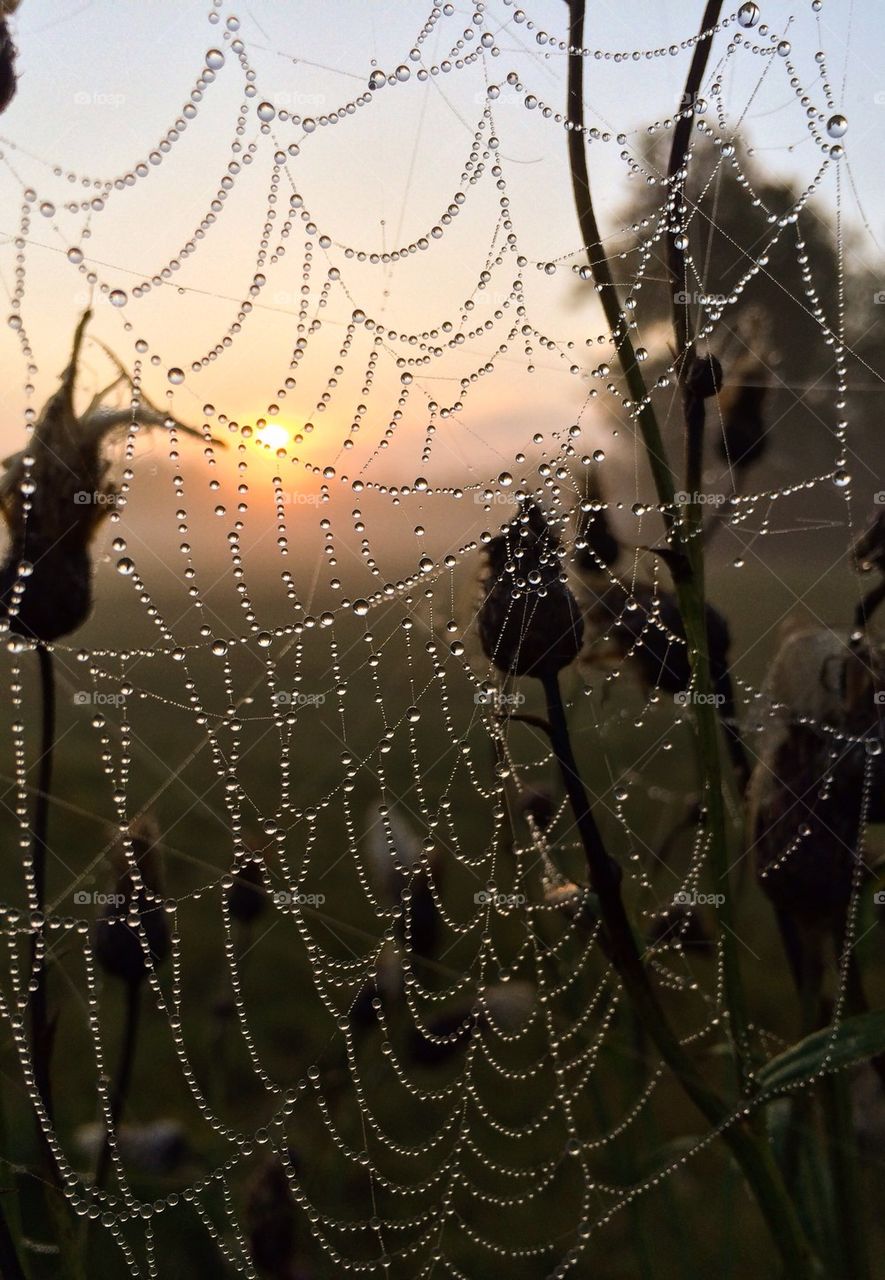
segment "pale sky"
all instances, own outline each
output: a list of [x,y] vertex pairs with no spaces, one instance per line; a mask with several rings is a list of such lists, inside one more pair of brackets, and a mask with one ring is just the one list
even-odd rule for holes
[[[0,167],[0,288],[10,295],[15,283],[15,237],[24,186],[37,191],[28,235],[26,288],[22,308],[38,367],[36,405],[53,385],[90,288],[65,251],[78,245],[102,283],[130,294],[125,308],[113,309],[98,291],[92,329],[132,366],[135,338],[144,337],[160,363],[146,374],[148,389],[162,399],[172,365],[189,371],[174,400],[179,415],[198,425],[204,401],[240,421],[252,422],[267,409],[288,370],[301,285],[302,225],[298,225],[230,350],[197,376],[188,367],[224,336],[254,277],[274,148],[299,143],[281,184],[280,221],[293,185],[333,245],[314,254],[311,307],[330,264],[341,270],[324,316],[320,358],[308,363],[280,418],[291,432],[312,417],[354,305],[401,333],[428,329],[457,314],[485,264],[497,217],[496,192],[488,177],[466,192],[465,209],[431,248],[388,269],[345,259],[341,245],[380,250],[424,235],[454,197],[484,100],[485,74],[503,85],[494,116],[515,229],[527,260],[527,296],[533,322],[564,348],[570,338],[578,348],[598,324],[592,308],[570,308],[579,240],[565,166],[565,133],[504,83],[509,71],[555,110],[563,108],[565,58],[537,40],[538,29],[565,35],[566,5],[560,0],[537,0],[525,10],[535,29],[514,20],[515,6],[492,0],[483,30],[493,33],[501,56],[420,82],[408,54],[431,9],[424,4],[345,0],[320,5],[297,0],[224,0],[212,25],[208,0],[23,0],[13,26],[20,49],[20,92],[0,123],[7,166]],[[835,106],[849,118],[843,171],[846,220],[869,223],[858,250],[872,262],[885,236],[881,141],[885,117],[885,16],[874,0],[826,0],[817,16],[810,1],[762,0],[758,28],[741,34],[771,48],[764,24],[791,41],[790,57],[815,109],[828,112],[815,55],[822,49]],[[487,478],[513,458],[495,444],[505,426],[525,440],[532,424],[558,429],[581,408],[587,386],[569,373],[569,357],[536,350],[537,374],[525,377],[523,352],[515,350],[472,395],[470,407],[436,445],[436,457]],[[728,63],[722,89],[725,132],[735,130],[770,167],[808,181],[823,158],[781,57],[740,51]],[[689,54],[648,59],[587,61],[587,123],[627,135],[630,152],[641,150],[645,128],[671,114],[680,94]],[[640,0],[636,3],[589,3],[587,42],[602,51],[654,49],[691,36],[703,6],[683,0]],[[137,300],[130,290],[173,258],[203,218],[228,165],[244,80],[229,39],[240,37],[257,76],[241,143],[256,145],[254,162],[243,170],[215,226],[164,286]],[[63,202],[88,195],[78,179],[122,176],[147,158],[180,113],[212,47],[227,55],[188,126],[162,163],[91,216],[65,211]],[[381,89],[367,107],[309,135],[277,118],[268,137],[259,134],[258,102],[317,118],[365,92],[374,65],[390,73],[401,63],[413,70],[408,81]],[[601,221],[610,231],[632,188],[616,142],[592,144],[590,157]],[[22,437],[25,376],[18,335],[2,326],[2,445],[13,449]],[[420,375],[421,393],[450,403],[459,379],[486,354],[475,344]],[[397,375],[391,358],[381,360],[361,444],[377,443],[395,403]],[[444,58],[469,24],[472,8],[463,1],[438,21],[422,47],[425,65]],[[306,454],[317,462],[338,454],[360,394],[341,387],[333,428]],[[477,302],[472,321],[491,311],[515,274],[509,261]],[[424,412],[410,419],[407,473],[416,469]],[[87,350],[84,379],[95,386],[109,369],[98,349]],[[363,367],[371,346],[361,330],[352,366]],[[566,258],[552,279],[533,264]],[[821,190],[822,200],[835,200],[834,169]],[[710,69],[725,52],[726,36],[717,37]],[[38,211],[44,201],[56,208],[47,218]]]

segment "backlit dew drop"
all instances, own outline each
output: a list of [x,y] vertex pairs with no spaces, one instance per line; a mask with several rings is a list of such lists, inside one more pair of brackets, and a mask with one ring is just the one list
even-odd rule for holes
[[846,488],[850,483],[851,476],[846,471],[839,469],[833,474],[833,482],[837,487]]
[[217,657],[225,657],[228,651],[228,643],[221,639],[217,639],[212,642],[211,649],[211,653]]
[[206,65],[212,70],[218,70],[225,64],[225,56],[223,52],[217,48],[209,49],[206,55]]
[[69,262],[73,264],[77,265],[83,262],[84,256],[82,250],[78,247],[74,246],[74,247],[69,248],[66,255]]
[[843,114],[834,114],[827,122],[826,129],[828,136],[834,139],[838,139],[844,137],[848,129],[848,120]]
[[40,204],[40,212],[43,216],[48,218],[54,216],[56,209],[54,203],[47,201],[45,201]]
[[266,123],[272,121],[276,115],[276,109],[269,101],[262,101],[257,108],[257,113],[259,120]]
[[758,4],[749,2],[742,4],[739,9],[737,14],[739,25],[747,29],[756,26],[759,21],[760,14]]
[[175,385],[178,385],[184,382],[185,376],[183,370],[177,367],[173,367],[168,370],[167,377],[169,382]]
[[387,82],[385,74],[379,70],[375,70],[370,75],[368,84],[370,89],[377,90],[385,86]]
[[124,576],[131,576],[135,570],[135,564],[129,557],[122,557],[117,563],[116,568],[118,573]]
[[404,82],[410,78],[411,72],[409,67],[404,64],[400,64],[396,69],[395,74],[397,81]]
[[498,484],[503,487],[509,487],[513,482],[513,476],[508,472],[504,471],[499,474],[498,479]]
[[364,599],[361,598],[354,601],[352,607],[353,613],[360,617],[363,617],[367,615],[369,611],[369,607],[368,602]]
[[423,574],[428,574],[432,572],[434,568],[434,561],[429,557],[424,557],[420,558],[418,567]]
[[119,308],[124,307],[128,301],[128,295],[124,290],[118,289],[113,289],[109,295],[109,300],[112,305]]
[[638,362],[645,362],[648,358],[648,351],[643,347],[638,347],[635,351],[635,357]]
[[262,631],[256,637],[256,641],[259,647],[263,648],[267,648],[271,646],[273,642],[273,636],[270,632]]

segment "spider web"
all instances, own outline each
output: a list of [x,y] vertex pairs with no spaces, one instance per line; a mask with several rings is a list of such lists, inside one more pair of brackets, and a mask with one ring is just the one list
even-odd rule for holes
[[[41,915],[31,868],[5,883],[2,1012],[12,1046],[5,1058],[41,1121],[71,1205],[114,1243],[120,1275],[171,1275],[176,1240],[207,1237],[222,1268],[258,1276],[253,1219],[263,1195],[295,1207],[299,1257],[318,1274],[566,1276],[600,1264],[611,1227],[711,1149],[716,1132],[668,1147],[658,1128],[679,1094],[636,1028],[583,904],[583,855],[543,729],[518,717],[542,712],[531,681],[503,680],[480,650],[475,627],[482,548],[534,500],[562,539],[571,580],[618,607],[589,614],[592,643],[566,684],[567,705],[582,763],[658,983],[677,1011],[684,1043],[711,1053],[727,1044],[720,942],[693,951],[686,901],[705,906],[709,830],[692,803],[675,858],[662,847],[698,786],[688,755],[691,692],[635,672],[645,651],[676,663],[686,643],[663,609],[667,578],[653,552],[661,527],[629,398],[570,212],[563,99],[568,44],[532,11],[501,2],[429,8],[408,42],[362,74],[300,59],[294,24],[275,13],[272,30],[214,0],[205,53],[172,125],[147,140],[129,112],[137,159],[123,172],[83,171],[3,137],[4,181],[22,210],[4,257],[12,336],[20,345],[26,425],[33,424],[69,319],[92,304],[91,330],[131,374],[106,521],[96,539],[96,609],[82,633],[54,643],[63,706],[56,755],[49,899]],[[695,342],[735,353],[747,334],[739,325],[777,252],[790,255],[795,274],[778,282],[786,309],[816,327],[807,383],[819,382],[823,448],[792,452],[783,482],[745,493],[740,463],[728,456],[717,478],[725,511],[713,594],[728,600],[772,543],[802,544],[822,510],[821,567],[842,558],[853,537],[852,472],[873,473],[849,443],[843,196],[852,179],[842,148],[842,94],[816,3],[769,16],[746,4],[719,23],[695,121],[684,197],[670,192],[656,144],[669,138],[696,20],[682,11],[666,47],[586,47],[589,161],[605,175],[606,246],[654,405],[679,439],[677,375],[661,322],[666,230],[675,221],[688,241],[686,295]],[[75,1136],[90,1120],[107,1124],[120,1024],[116,989],[96,963],[94,926],[107,858],[116,845],[138,875],[131,832],[146,813],[158,817],[165,883],[147,888],[170,922],[171,956],[156,966],[139,923],[148,971],[139,1070],[123,1123],[174,1116],[193,1154],[147,1193],[119,1130],[107,1186],[97,1188]],[[55,1047],[78,1085],[51,1122],[36,1092],[25,1016],[32,973],[23,945],[36,934],[64,1000]],[[730,654],[741,722],[767,742],[785,711],[776,682],[762,687],[777,620],[798,601],[782,559],[766,626],[744,632]],[[38,736],[28,642],[11,639],[6,657],[12,748],[4,806],[28,852]],[[366,115],[384,138],[405,117],[404,192],[393,217],[363,218],[349,172],[365,180]],[[708,259],[725,175],[765,226],[751,248],[734,243],[736,269],[723,296]],[[793,202],[769,207],[744,138],[747,118],[772,103],[766,149],[798,175]],[[825,204],[835,209],[837,287],[833,295],[805,241]],[[622,542],[619,566],[588,562],[585,518],[606,511]],[[662,86],[658,118],[610,127],[643,74]],[[238,919],[231,895],[247,867],[260,867],[263,911],[252,924]],[[830,766],[869,736],[833,730],[817,703],[803,714],[833,741]],[[560,189],[543,215],[533,161],[557,155]],[[833,1025],[841,1017],[846,958],[859,927],[861,843]],[[79,377],[102,388],[112,356],[92,341]],[[185,182],[189,232],[163,212]],[[785,1043],[762,1019],[752,1029],[766,1057]],[[860,831],[867,825],[875,755],[867,749]],[[628,1154],[638,1133],[659,1157],[643,1166]],[[139,415],[148,395],[165,425],[149,432]],[[643,212],[622,216],[637,189]],[[802,828],[780,861],[802,849]]]

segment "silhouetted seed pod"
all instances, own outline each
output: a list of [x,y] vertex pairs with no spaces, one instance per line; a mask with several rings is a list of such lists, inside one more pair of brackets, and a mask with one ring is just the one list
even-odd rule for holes
[[553,676],[576,659],[581,647],[583,622],[575,599],[563,578],[559,539],[538,506],[524,502],[519,516],[486,546],[485,596],[478,615],[478,632],[485,654],[496,667],[507,674],[534,676],[541,679]]
[[721,363],[716,356],[711,353],[703,356],[694,356],[686,372],[684,383],[684,388],[686,393],[696,399],[705,399],[716,395],[722,386],[723,374]]
[[762,362],[752,353],[746,353],[735,365],[722,389],[719,400],[722,430],[718,442],[719,455],[737,470],[747,467],[764,455],[768,440],[768,432],[763,410],[768,391],[767,370]]
[[5,18],[0,18],[0,113],[4,112],[11,102],[16,93],[17,83],[15,60],[17,51],[11,37]]
[[553,797],[546,788],[534,788],[526,791],[519,798],[519,808],[528,820],[530,818],[539,831],[546,832],[549,828],[555,815],[556,809]]
[[[45,405],[26,448],[4,460],[0,484],[0,513],[9,530],[9,548],[0,569],[0,621],[14,634],[49,643],[77,629],[87,618],[92,606],[92,571],[90,545],[96,528],[112,508],[115,492],[107,480],[109,464],[102,451],[110,434],[129,428],[133,421],[150,428],[172,421],[145,403],[124,411],[104,411],[101,400],[116,384],[97,395],[81,418],[75,415],[74,398],[80,353],[90,312],[84,312],[75,333],[70,362],[55,393]],[[200,434],[179,426],[188,435]]]
[[[748,789],[750,836],[761,886],[778,910],[809,926],[838,925],[842,920],[856,879],[866,753],[863,741],[848,745],[833,734],[878,741],[880,706],[875,699],[882,684],[883,658],[876,651],[852,649],[845,638],[824,628],[790,634],[773,662],[765,690],[775,709],[757,751],[759,759]],[[873,805],[881,793],[881,756],[874,757]]]
[[233,884],[228,891],[228,907],[232,918],[243,924],[248,924],[261,916],[267,908],[267,893],[264,881],[264,864],[260,858],[255,857],[241,863],[233,873]]
[[299,1233],[299,1214],[285,1170],[278,1157],[270,1156],[259,1166],[247,1188],[245,1218],[251,1261],[274,1280],[297,1280],[303,1274],[297,1269],[296,1261]]
[[129,983],[140,983],[147,975],[147,963],[138,926],[142,926],[153,964],[160,964],[168,956],[170,948],[170,929],[161,896],[162,880],[158,844],[159,834],[155,822],[148,814],[133,824],[131,835],[132,854],[137,865],[141,884],[136,886],[123,844],[118,845],[112,857],[117,873],[109,898],[95,924],[94,945],[96,960],[106,973]]

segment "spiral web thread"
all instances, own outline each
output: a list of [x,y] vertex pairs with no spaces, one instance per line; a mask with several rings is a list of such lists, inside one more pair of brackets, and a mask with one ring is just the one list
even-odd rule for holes
[[[552,772],[544,735],[502,721],[521,685],[501,683],[474,643],[471,588],[484,542],[533,495],[562,534],[570,563],[584,475],[605,472],[597,406],[633,441],[637,407],[628,401],[608,336],[602,329],[586,340],[609,353],[592,369],[581,343],[549,336],[529,297],[569,272],[577,285],[589,280],[585,247],[578,244],[548,262],[525,254],[509,210],[508,133],[520,130],[513,102],[545,118],[550,148],[566,149],[562,102],[567,44],[502,0],[458,11],[437,5],[389,74],[376,69],[352,99],[305,119],[275,104],[252,68],[247,25],[222,0],[209,13],[212,48],[178,121],[125,175],[53,173],[56,157],[36,157],[4,139],[6,174],[22,192],[10,322],[20,342],[29,385],[37,369],[28,329],[27,270],[37,234],[50,224],[75,290],[87,284],[116,326],[115,349],[133,372],[133,405],[143,386],[163,385],[170,415],[188,420],[203,401],[201,447],[181,436],[171,417],[166,444],[182,542],[175,610],[155,603],[126,508],[138,493],[141,432],[132,422],[125,442],[120,500],[112,507],[111,557],[146,623],[145,643],[115,642],[112,622],[54,647],[67,681],[116,696],[92,717],[98,769],[120,830],[185,787],[191,763],[209,755],[217,831],[230,838],[216,858],[163,839],[172,941],[167,967],[149,965],[147,1002],[158,1012],[195,1116],[189,1123],[217,1157],[204,1170],[147,1204],[133,1192],[125,1162],[113,1144],[113,1182],[93,1189],[68,1136],[51,1125],[34,1087],[27,1027],[29,970],[21,940],[37,933],[37,960],[65,951],[79,980],[77,1007],[89,1028],[98,1116],[111,1118],[107,1078],[116,1048],[101,1034],[102,980],[92,950],[92,916],[70,914],[77,887],[94,883],[110,845],[97,825],[94,857],[47,905],[45,933],[26,856],[27,905],[7,903],[2,928],[8,945],[2,1015],[67,1192],[117,1243],[123,1272],[162,1276],[161,1217],[190,1214],[234,1270],[255,1276],[243,1223],[241,1170],[274,1149],[328,1273],[566,1275],[591,1261],[607,1223],[691,1162],[718,1136],[700,1138],[648,1177],[602,1181],[597,1158],[643,1124],[668,1078],[656,1065],[609,1126],[590,1123],[577,1101],[592,1087],[623,997],[601,963],[595,930],[561,907],[579,845],[564,802],[548,825],[519,819],[519,798]],[[643,342],[643,283],[660,278],[667,223],[684,216],[686,235],[695,235],[700,191],[714,191],[725,167],[737,175],[748,204],[757,197],[733,143],[760,85],[776,77],[802,105],[817,165],[793,209],[770,210],[768,239],[725,300],[715,296],[693,309],[695,341],[705,344],[728,332],[775,246],[790,243],[799,267],[791,303],[819,325],[821,349],[832,348],[838,383],[831,393],[838,407],[848,392],[843,288],[830,311],[818,291],[802,223],[812,196],[823,193],[839,207],[848,162],[842,156],[839,98],[823,50],[810,73],[792,51],[794,32],[818,23],[816,4],[761,24],[755,5],[728,14],[715,32],[693,146],[706,145],[703,177],[690,155],[691,192],[684,215],[649,165],[646,139],[672,129],[672,117],[629,135],[588,127],[591,162],[598,148],[652,190],[657,207],[614,237],[625,321]],[[482,87],[460,178],[447,191],[440,172],[439,218],[408,242],[344,244],[316,218],[299,159],[383,97],[415,90],[416,80]],[[90,260],[88,230],[115,216],[125,226],[127,193],[159,165],[176,165],[176,144],[212,105],[212,83],[238,75],[244,86],[231,164],[206,200],[196,233],[151,274],[117,283],[126,266]],[[236,1033],[247,1056],[259,1125],[228,1119],[193,1062],[183,988],[189,902],[211,902],[220,916]],[[293,1022],[292,1072],[263,1047],[227,900],[232,871],[257,853],[273,896],[248,961],[260,971],[262,944],[281,918],[320,1010],[321,1028],[300,1052],[296,999],[286,1015]],[[215,340],[195,357],[148,343],[137,309],[149,305],[155,323],[179,305],[179,281],[191,280],[205,241],[225,236],[224,207],[246,170],[270,173],[253,278],[240,304],[222,289],[184,282],[221,318]],[[468,463],[462,487],[436,480],[440,437],[476,440],[470,404],[482,382],[534,370],[538,357],[580,387],[581,409],[547,406],[550,430],[505,446],[512,459],[496,476]],[[282,277],[301,288],[297,308],[276,307],[295,340],[283,385],[272,395],[264,422],[292,413],[318,422],[281,451],[270,470],[261,427],[234,421],[209,391],[215,363],[232,360]],[[445,272],[447,245],[476,192],[495,189],[482,269],[452,320],[402,332],[385,290],[399,268],[422,254],[430,272]],[[689,1003],[687,1044],[711,1047],[724,1041],[721,956],[700,981],[676,934],[650,961],[661,984]],[[698,892],[706,868],[707,832],[695,825],[691,856],[681,880],[637,853],[625,861],[626,894],[652,923],[677,895]],[[832,469],[771,491],[739,495],[727,518],[738,528],[761,515],[763,531],[792,495],[832,483],[843,493],[851,527],[847,426],[839,407]],[[199,551],[203,527],[188,509],[208,480],[240,611],[227,625],[207,601]],[[373,548],[388,522],[419,524],[428,545],[486,519],[488,534],[412,557],[409,569],[391,582]],[[28,645],[9,642],[21,847],[28,855],[32,804],[24,707]],[[271,497],[263,570],[283,587],[286,610],[252,602],[242,545],[250,503]],[[618,772],[600,801],[623,850],[643,843],[631,813],[642,810],[650,789],[642,782],[646,757]],[[651,686],[632,717],[650,759],[684,741],[684,714]],[[162,707],[196,731],[181,759],[160,759],[143,708]],[[616,703],[570,688],[571,714],[601,742],[620,718]],[[248,751],[270,752],[279,777],[272,803],[257,803],[239,772]],[[594,64],[683,56],[698,37],[686,30],[667,49],[583,50],[591,79]],[[349,1202],[329,1208],[313,1191],[311,1161],[332,1161],[348,1179]],[[336,746],[331,773],[308,804],[301,799],[313,734]],[[446,941],[429,957],[414,954],[417,898],[430,898]],[[318,337],[332,332],[335,367],[317,398],[301,389]],[[329,864],[346,862],[361,924],[347,923],[330,893]],[[736,654],[736,681],[744,705],[763,718],[779,709],[742,675]],[[570,1184],[571,1221],[545,1232],[545,1206]],[[437,1076],[408,1057],[415,1035],[445,1059]],[[378,1093],[400,1096],[423,1122],[394,1124]],[[674,367],[664,368],[649,395],[663,413],[674,395]],[[735,106],[726,86],[736,63],[756,86]],[[534,1217],[524,1244],[495,1228],[511,1217]],[[59,793],[55,811],[89,817],[89,801]],[[643,639],[592,683],[612,687]],[[525,1114],[496,1114],[500,1097],[530,1097]],[[633,505],[638,528],[657,528],[655,503]],[[707,290],[703,255],[688,258],[692,287]],[[319,523],[320,545],[296,535],[289,522]],[[353,421],[343,434],[324,425],[335,407]],[[476,324],[486,289],[497,289],[495,311]],[[518,48],[531,71],[508,72],[508,49]],[[329,853],[330,817],[341,823],[345,842]],[[583,290],[580,326],[601,322]],[[147,759],[160,781],[132,789]],[[369,724],[369,741],[350,747],[355,722]],[[176,893],[176,867],[202,878]],[[60,182],[82,188],[57,207]],[[354,1009],[368,1003],[368,1026],[355,1026]],[[763,1027],[753,1028],[768,1050],[779,1040]],[[352,405],[340,384],[357,371]],[[349,277],[355,266],[374,266],[374,276]],[[300,1150],[309,1112],[313,1146]],[[852,746],[835,735],[833,759]],[[365,796],[383,806],[365,819]]]

